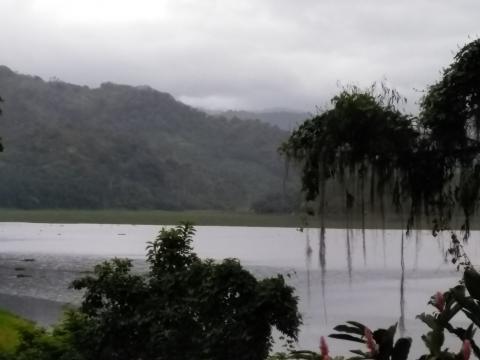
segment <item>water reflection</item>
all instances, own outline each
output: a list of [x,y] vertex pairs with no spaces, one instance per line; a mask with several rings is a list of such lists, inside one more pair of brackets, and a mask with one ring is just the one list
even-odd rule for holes
[[306,235],[306,263],[307,283],[307,298],[310,303],[311,295],[311,282],[310,284],[311,277],[310,273],[311,269],[311,265],[312,253],[313,252],[312,248],[310,244],[310,239],[309,232],[310,234],[310,229],[306,228],[308,229],[305,229]]
[[[362,234],[362,248],[363,252],[364,266],[367,266],[367,259],[366,242],[366,232],[364,226],[361,230]],[[364,225],[364,220],[362,220],[362,224]],[[364,218],[364,215],[363,216]]]
[[351,283],[352,279],[352,253],[351,242],[352,230],[348,228],[345,232],[346,234],[346,249],[347,265],[349,282]]
[[328,322],[327,312],[326,297],[326,285],[325,281],[326,277],[326,248],[325,227],[322,227],[319,231],[319,261],[321,277],[321,285],[322,301],[323,313],[324,323],[327,324]]
[[386,267],[387,260],[386,243],[386,230],[383,226],[381,231],[382,239],[382,247],[383,257],[382,255],[383,263],[384,267]]
[[[400,335],[404,336],[405,330],[405,265],[404,252],[405,248],[404,243],[404,235],[402,231],[401,238],[401,250],[400,248],[401,256],[401,269],[400,292],[400,316],[399,325]],[[415,251],[417,257],[418,253],[418,248],[416,247]],[[417,264],[414,265],[416,270]]]

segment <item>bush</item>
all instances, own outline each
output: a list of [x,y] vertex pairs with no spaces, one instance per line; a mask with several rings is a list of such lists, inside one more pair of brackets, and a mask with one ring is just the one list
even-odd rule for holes
[[294,289],[286,284],[282,276],[258,280],[234,259],[227,259],[218,263],[211,260],[200,260],[193,251],[191,245],[194,228],[187,224],[171,229],[162,229],[157,239],[148,245],[147,252],[148,274],[142,275],[132,272],[132,261],[124,259],[114,259],[96,266],[93,275],[82,278],[73,283],[73,288],[85,290],[84,298],[80,309],[66,313],[65,320],[50,333],[40,330],[23,334],[15,359],[56,360],[70,360],[199,359],[259,360],[267,358],[272,344],[271,330],[274,326],[291,341],[296,340],[300,321]]

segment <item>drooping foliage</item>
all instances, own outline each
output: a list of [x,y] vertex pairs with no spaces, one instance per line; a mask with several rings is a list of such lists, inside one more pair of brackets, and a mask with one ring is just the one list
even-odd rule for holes
[[[440,149],[446,155],[450,155],[454,158],[461,156],[462,160],[468,161],[470,156],[475,156],[480,134],[480,38],[463,47],[456,55],[452,64],[444,70],[442,80],[429,87],[428,91],[422,102],[422,112],[421,117],[424,127],[429,130],[431,140],[436,148]],[[472,148],[472,153],[465,152],[465,148]]]
[[[356,87],[352,87],[343,91],[332,99],[333,108],[307,121],[294,131],[288,141],[283,144],[281,151],[290,158],[302,163],[302,182],[306,200],[312,201],[320,197],[320,206],[324,206],[325,199],[322,192],[328,180],[337,180],[345,184],[352,176],[364,183],[369,176],[372,182],[370,196],[373,205],[376,193],[375,187],[384,185],[409,151],[416,136],[410,118],[396,110],[393,101],[398,98],[396,92],[388,99],[384,96],[376,96],[373,87],[368,91],[363,91]],[[352,187],[346,189],[346,206],[352,207],[355,199]]]
[[463,47],[456,56],[452,65],[445,70],[440,81],[429,88],[421,103],[421,114],[417,117],[403,113],[398,106],[402,99],[398,94],[382,85],[380,89],[375,85],[365,90],[354,87],[346,88],[333,98],[331,108],[306,121],[295,130],[280,149],[283,154],[301,165],[303,190],[307,201],[318,201],[318,213],[325,214],[325,187],[329,181],[344,186],[347,211],[357,205],[364,219],[366,201],[373,211],[377,206],[384,217],[385,207],[384,198],[387,193],[395,209],[407,214],[407,230],[424,215],[432,219],[434,233],[447,228],[454,213],[458,208],[462,209],[465,216],[464,226],[465,238],[468,238],[470,218],[476,207],[480,182],[480,168],[478,164],[480,149],[480,41],[476,40]]
[[463,47],[456,55],[452,64],[444,70],[441,80],[428,88],[427,93],[421,104],[422,110],[420,117],[421,122],[428,136],[431,149],[442,156],[437,158],[445,170],[446,180],[456,179],[457,183],[454,189],[454,201],[458,202],[464,213],[465,217],[464,228],[468,237],[470,218],[473,214],[478,200],[480,181],[479,154],[480,150],[480,39],[476,39]]

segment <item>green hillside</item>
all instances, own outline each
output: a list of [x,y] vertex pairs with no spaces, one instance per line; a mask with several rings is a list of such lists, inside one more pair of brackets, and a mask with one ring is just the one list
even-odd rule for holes
[[58,81],[45,81],[38,77],[18,74],[4,66],[0,66],[0,95],[4,100],[0,128],[5,150],[0,156],[0,208],[106,208],[205,209],[249,209],[252,204],[282,191],[285,169],[283,161],[277,153],[278,146],[288,136],[287,132],[258,121],[231,120],[208,115],[175,100],[171,95],[145,87],[135,87],[106,83],[97,88],[73,85]]

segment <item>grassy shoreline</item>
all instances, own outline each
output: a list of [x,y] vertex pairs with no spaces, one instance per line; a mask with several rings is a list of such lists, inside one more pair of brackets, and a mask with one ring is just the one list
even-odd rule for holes
[[[257,214],[250,212],[221,211],[209,210],[172,211],[158,210],[123,210],[117,209],[83,210],[50,209],[40,210],[0,209],[0,222],[64,223],[65,224],[86,223],[113,224],[158,225],[175,225],[187,220],[199,226],[239,226],[262,227],[319,227],[320,223],[319,218],[296,214]],[[325,220],[326,228],[346,228],[346,217],[341,214],[328,214]],[[405,218],[395,214],[389,214],[385,220],[385,228],[402,230]],[[365,228],[370,229],[382,229],[382,221],[380,216],[370,215],[366,217]],[[353,228],[361,228],[361,220],[358,216],[353,218],[351,222]],[[472,220],[472,229],[480,230],[480,222]],[[431,229],[431,222],[425,220],[420,228]],[[455,228],[459,228],[461,224],[461,218],[452,222]]]
[[0,352],[9,352],[14,350],[17,345],[19,341],[19,332],[23,329],[32,329],[34,325],[30,322],[16,315],[4,310],[0,309]]
[[268,226],[291,227],[298,227],[302,225],[302,217],[298,215],[280,214],[282,215],[268,215],[243,212],[204,210],[175,211],[155,210],[123,210],[119,209],[91,210],[69,210],[59,209],[31,210],[9,209],[0,209],[0,222],[25,222],[48,223],[84,223],[117,224],[156,225],[175,225],[185,221],[190,221],[197,225],[226,226]]

